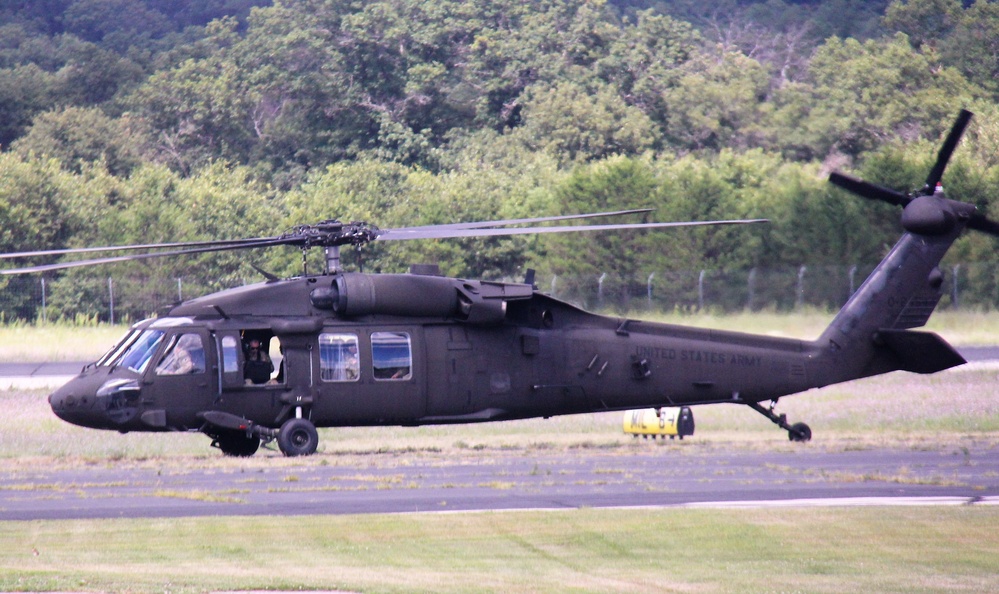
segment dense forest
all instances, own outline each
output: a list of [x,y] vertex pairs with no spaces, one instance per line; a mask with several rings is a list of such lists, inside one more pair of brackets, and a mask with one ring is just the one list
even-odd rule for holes
[[[348,267],[399,273],[415,262],[436,262],[450,276],[521,279],[528,266],[543,275],[587,278],[606,273],[623,287],[686,271],[866,265],[877,261],[898,235],[898,212],[834,189],[825,179],[834,168],[901,190],[921,187],[941,139],[962,107],[977,113],[943,180],[949,194],[999,216],[999,2],[982,0],[766,0],[371,0],[6,0],[0,8],[0,251],[268,236],[296,225],[334,218],[394,227],[649,207],[656,221],[768,217],[768,225],[666,231],[376,244],[344,255]],[[102,316],[109,276],[120,278],[119,310],[135,318],[174,298],[181,278],[189,295],[262,278],[250,265],[281,275],[300,274],[303,255],[289,247],[252,253],[161,259],[46,275],[48,317]],[[953,263],[976,263],[966,283],[975,304],[999,306],[996,242],[969,233],[948,256]],[[38,317],[38,274],[0,279],[0,317],[30,320]],[[52,261],[38,258],[5,266]]]

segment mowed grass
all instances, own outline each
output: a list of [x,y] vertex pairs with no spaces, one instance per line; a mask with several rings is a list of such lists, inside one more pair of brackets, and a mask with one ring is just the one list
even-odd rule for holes
[[39,325],[17,324],[19,325],[0,325],[0,362],[35,362],[90,361],[95,360],[117,342],[127,332],[128,326],[116,325],[72,326],[55,324]]
[[[808,508],[717,510],[695,509],[645,509],[295,517],[243,517],[130,520],[0,522],[0,591],[199,592],[222,590],[342,590],[354,592],[990,592],[999,591],[999,506]],[[809,444],[790,444],[786,434],[744,406],[718,405],[695,408],[696,434],[682,441],[640,441],[621,434],[619,412],[479,425],[411,428],[386,427],[321,430],[320,454],[307,459],[287,459],[268,449],[249,460],[226,460],[199,434],[120,434],[77,428],[55,419],[45,402],[46,390],[0,390],[6,424],[0,435],[0,474],[47,467],[143,466],[246,470],[298,464],[364,465],[373,456],[404,466],[417,458],[446,458],[499,451],[513,454],[565,450],[582,457],[595,448],[602,454],[644,452],[666,459],[674,452],[818,449],[824,451],[877,447],[935,449],[951,453],[999,444],[999,369],[972,367],[926,376],[898,372],[783,398],[777,410],[811,425],[815,437]],[[818,334],[810,326],[766,324],[746,330],[810,338]],[[991,320],[962,324],[959,332],[986,338],[963,343],[995,344],[973,325],[986,326]],[[101,353],[124,329],[116,329],[97,351]],[[48,495],[26,491],[24,497]]]
[[218,590],[343,590],[355,592],[860,592],[994,592],[999,586],[999,541],[995,534],[999,509],[976,507],[914,507],[910,508],[703,510],[679,509],[606,510],[584,509],[553,512],[516,512],[307,517],[73,521],[6,523],[0,525],[0,589],[11,591],[198,592]]

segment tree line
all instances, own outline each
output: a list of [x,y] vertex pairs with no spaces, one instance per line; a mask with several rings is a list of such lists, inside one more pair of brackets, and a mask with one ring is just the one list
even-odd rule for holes
[[[875,263],[899,234],[898,212],[834,189],[824,180],[836,168],[900,190],[921,187],[943,136],[962,106],[977,114],[943,181],[948,194],[990,211],[999,186],[999,2],[950,0],[717,2],[615,0],[395,0],[358,3],[341,0],[227,1],[142,0],[49,0],[4,5],[0,16],[0,251],[274,235],[294,225],[336,218],[392,227],[653,207],[655,220],[769,218],[767,225],[686,230],[432,241],[370,246],[344,255],[349,267],[396,273],[416,262],[437,262],[447,275],[520,279],[528,266],[548,274],[584,275],[599,270],[641,283],[649,271]],[[208,292],[254,276],[249,264],[282,276],[301,273],[302,254],[283,248],[253,253],[210,255],[112,265],[139,286],[194,273]],[[50,276],[49,317],[89,315],[108,275],[76,270]],[[38,279],[5,277],[6,317],[33,319],[38,309],[24,288]],[[956,262],[995,262],[995,243],[969,234],[949,256]],[[985,265],[971,282],[984,304],[999,304],[999,283]]]

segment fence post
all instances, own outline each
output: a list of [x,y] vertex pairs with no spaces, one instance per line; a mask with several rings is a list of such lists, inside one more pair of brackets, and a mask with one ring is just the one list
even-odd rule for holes
[[654,276],[654,272],[648,276],[647,283],[647,293],[648,309],[652,311],[652,283]]
[[183,301],[182,294],[182,282],[181,278],[177,278],[177,286],[178,302],[182,302]]
[[109,303],[109,320],[111,325],[114,325],[115,321],[114,314],[114,300],[113,285],[113,281],[110,276],[108,279]]
[[849,293],[848,298],[854,294],[855,290],[855,277],[858,267],[854,264],[849,270]]
[[553,275],[553,277],[551,283],[551,288],[550,293],[552,297],[556,297],[556,285],[557,275]]
[[599,307],[603,307],[604,302],[603,293],[603,283],[607,275],[606,273],[602,273],[598,280],[598,301]]
[[699,274],[698,283],[698,311],[703,310],[704,306],[704,280],[706,271],[702,269]]
[[958,280],[960,268],[959,264],[953,266],[952,273],[952,306],[955,310],[959,309],[959,303]]
[[42,310],[42,323],[45,324],[47,323],[47,315],[46,292],[46,284],[45,279],[43,276],[41,279],[41,288]]
[[755,286],[756,282],[757,268],[753,267],[749,272],[748,277],[748,293],[747,310],[752,311],[754,300],[755,302]]
[[802,265],[798,272],[798,282],[797,293],[796,306],[799,310],[803,307],[804,301],[804,279],[807,268],[806,266]]

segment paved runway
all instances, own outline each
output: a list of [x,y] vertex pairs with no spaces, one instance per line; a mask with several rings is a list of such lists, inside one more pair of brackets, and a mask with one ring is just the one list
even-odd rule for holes
[[824,499],[824,504],[841,505],[875,500],[880,504],[927,502],[955,504],[999,504],[999,446],[992,444],[941,445],[933,450],[904,450],[826,451],[812,445],[781,452],[742,451],[701,444],[657,446],[650,442],[646,451],[607,451],[583,449],[569,452],[473,451],[457,456],[427,452],[337,456],[329,453],[293,461],[266,455],[246,460],[194,461],[206,468],[187,468],[183,460],[156,462],[112,462],[71,469],[30,469],[0,473],[0,520],[235,515],[288,515],[651,506],[744,505],[748,502],[805,505]]

